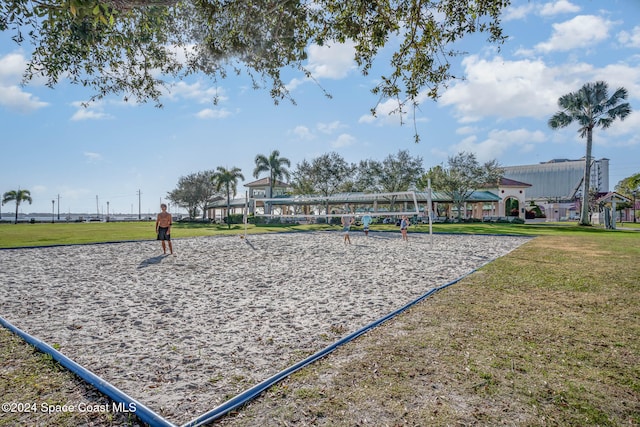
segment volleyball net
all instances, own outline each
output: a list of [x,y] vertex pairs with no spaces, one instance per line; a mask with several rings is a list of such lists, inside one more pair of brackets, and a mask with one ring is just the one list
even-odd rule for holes
[[414,191],[406,191],[402,192],[374,193],[343,193],[327,196],[293,196],[269,198],[252,199],[252,212],[255,217],[262,217],[268,219],[280,219],[292,221],[297,219],[309,222],[316,222],[320,219],[338,218],[348,216],[358,217],[368,215],[372,217],[385,217],[425,215],[427,211],[427,201],[421,208]]

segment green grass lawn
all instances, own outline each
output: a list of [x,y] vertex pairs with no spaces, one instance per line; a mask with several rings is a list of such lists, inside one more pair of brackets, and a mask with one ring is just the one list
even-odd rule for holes
[[[0,224],[0,248],[25,247],[67,244],[82,244],[104,242],[148,240],[155,240],[155,221],[147,222],[111,222],[67,223],[20,223],[16,224],[4,223]],[[466,223],[464,224],[433,224],[432,231],[436,233],[538,235],[568,235],[590,233],[625,233],[627,228],[640,232],[640,224],[626,223],[617,227],[626,229],[617,231],[605,230],[600,226],[584,227],[571,223],[500,224],[496,223]],[[172,228],[172,239],[178,238],[232,234],[242,234],[245,230],[244,225],[237,224],[232,226],[204,223],[175,223]],[[247,233],[290,232],[316,230],[340,230],[340,226],[322,225],[300,225],[262,226],[247,225]],[[376,224],[371,226],[371,231],[399,231],[398,226]],[[410,226],[409,232],[427,233],[429,228],[427,224]],[[354,232],[360,231],[362,227],[353,227]]]
[[[155,231],[155,222],[91,222],[87,223],[38,223],[34,224],[26,223],[11,224],[5,223],[0,226],[0,248],[41,246],[67,244],[79,244],[127,241],[152,240],[156,238]],[[172,239],[200,236],[206,236],[244,233],[244,225],[233,225],[229,227],[224,225],[201,223],[175,223],[172,227]],[[287,226],[269,227],[265,226],[257,227],[249,225],[247,231],[251,233],[259,233],[279,231],[299,231],[308,230],[310,226]],[[322,225],[316,227],[322,230]]]

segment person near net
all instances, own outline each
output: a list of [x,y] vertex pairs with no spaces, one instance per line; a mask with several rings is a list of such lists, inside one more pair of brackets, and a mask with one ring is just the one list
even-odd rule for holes
[[343,226],[344,239],[344,243],[347,244],[351,244],[349,232],[352,224],[353,224],[354,220],[354,218],[350,216],[344,216],[341,218],[342,228]]
[[404,241],[408,241],[407,229],[408,229],[409,224],[409,220],[407,216],[403,214],[400,224],[400,228],[403,242]]
[[368,237],[369,231],[369,227],[372,221],[372,217],[369,215],[367,214],[362,217],[363,232],[364,231],[366,237]]

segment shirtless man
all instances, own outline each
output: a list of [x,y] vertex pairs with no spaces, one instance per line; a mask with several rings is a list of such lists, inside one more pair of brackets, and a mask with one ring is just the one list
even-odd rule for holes
[[172,218],[171,214],[167,212],[167,205],[164,203],[160,205],[162,212],[158,214],[155,227],[156,225],[157,240],[161,240],[164,254],[166,254],[166,242],[168,242],[168,246],[171,254],[173,254],[172,244],[170,239],[170,235],[172,222]]

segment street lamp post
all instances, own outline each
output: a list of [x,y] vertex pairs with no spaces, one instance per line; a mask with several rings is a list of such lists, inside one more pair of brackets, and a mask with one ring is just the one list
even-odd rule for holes
[[52,223],[56,222],[55,221],[55,200],[52,200]]

